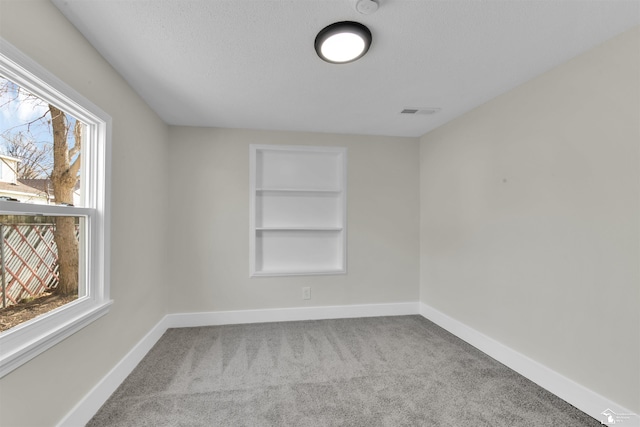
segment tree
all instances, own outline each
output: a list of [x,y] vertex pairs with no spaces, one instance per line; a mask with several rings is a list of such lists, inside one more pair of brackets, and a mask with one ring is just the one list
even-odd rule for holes
[[[38,97],[27,92],[7,79],[0,77],[0,107],[6,108],[12,105],[19,109],[26,106],[39,113],[7,130],[2,135],[5,140],[5,152],[21,160],[24,171],[17,173],[24,178],[33,174],[50,178],[55,202],[59,204],[73,204],[73,193],[79,178],[81,160],[82,124],[53,105],[47,103]],[[59,282],[55,292],[64,295],[70,295],[78,292],[79,272],[79,247],[76,235],[76,221],[74,217],[56,217],[54,237],[58,252]],[[34,138],[30,138],[32,129],[42,124],[48,127],[53,140],[52,147],[48,150],[35,144],[31,146],[23,140],[34,142]],[[69,139],[73,139],[73,147],[69,147]],[[14,130],[18,136],[9,134]],[[42,153],[37,150],[42,148]]]
[[[66,114],[55,106],[49,105],[53,138],[53,170],[51,174],[51,179],[55,201],[59,204],[73,204],[73,191],[78,180],[81,158],[80,153],[82,137],[82,124],[76,120],[73,129],[74,147],[68,148],[68,137],[69,127]],[[78,292],[79,253],[75,230],[75,217],[57,217],[54,237],[58,251],[59,277],[59,282],[56,292],[63,295],[72,294]]]

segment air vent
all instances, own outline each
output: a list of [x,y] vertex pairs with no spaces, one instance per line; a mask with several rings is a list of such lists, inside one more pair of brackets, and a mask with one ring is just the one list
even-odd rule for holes
[[418,115],[432,115],[437,113],[442,109],[438,108],[404,108],[401,112],[401,114]]

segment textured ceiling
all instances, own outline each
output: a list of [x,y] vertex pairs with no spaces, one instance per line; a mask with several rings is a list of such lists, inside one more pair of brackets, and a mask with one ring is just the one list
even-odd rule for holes
[[[355,11],[355,0],[145,0],[52,0],[55,5],[168,124],[181,125],[407,136],[420,136],[438,126],[640,23],[640,2],[615,0],[519,0],[497,1],[461,0],[381,0],[377,13],[364,16]],[[312,46],[317,32],[328,24],[343,20],[356,20],[370,27],[374,41],[366,56],[351,64],[331,65],[318,59]],[[400,115],[401,109],[409,107],[442,109],[436,115]]]

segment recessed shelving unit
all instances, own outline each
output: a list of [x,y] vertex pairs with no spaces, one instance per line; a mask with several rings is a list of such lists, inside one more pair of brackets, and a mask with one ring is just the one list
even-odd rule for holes
[[250,145],[250,276],[270,276],[336,274],[346,273],[346,149],[339,147],[324,147],[273,145]]

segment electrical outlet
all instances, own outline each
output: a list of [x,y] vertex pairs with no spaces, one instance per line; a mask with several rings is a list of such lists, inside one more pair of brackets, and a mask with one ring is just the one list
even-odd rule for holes
[[302,290],[302,299],[306,300],[311,299],[311,288],[309,287],[303,287]]

